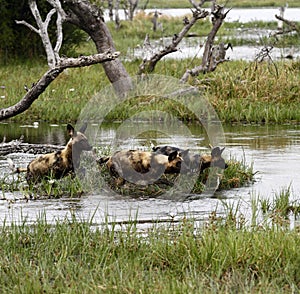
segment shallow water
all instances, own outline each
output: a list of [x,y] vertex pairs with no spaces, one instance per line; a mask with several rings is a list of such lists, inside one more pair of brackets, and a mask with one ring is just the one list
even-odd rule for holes
[[[187,38],[189,39],[184,39],[178,48],[178,50],[167,55],[162,59],[175,59],[198,58],[202,58],[204,51],[203,47],[199,48],[199,43],[204,43],[198,38]],[[226,59],[231,60],[240,60],[251,61],[260,60],[260,57],[266,47],[261,45],[258,41],[257,45],[249,46],[234,46],[232,50],[228,49],[226,52]],[[148,50],[144,48],[138,47],[128,50],[126,58],[129,60],[133,60],[135,58],[149,59],[160,48],[162,48],[162,43],[167,44],[171,43],[170,37],[163,40],[155,41],[151,41],[152,50]],[[265,60],[269,61],[272,60],[279,60],[290,56],[294,59],[300,58],[300,48],[292,47],[280,48],[274,47],[272,48],[268,47],[269,52],[268,53],[269,58],[265,57]],[[260,36],[256,35],[254,30],[252,34],[251,32],[251,37],[257,38],[262,37],[268,37],[270,32],[263,32],[260,30],[259,32]],[[248,36],[243,36],[245,39],[249,37],[250,33]],[[218,43],[217,39],[215,43]]]
[[[276,14],[279,15],[279,8],[248,8],[246,9],[232,8],[228,14],[226,18],[226,22],[240,22],[242,23],[254,21],[276,21],[275,16]],[[154,13],[156,10],[163,15],[167,16],[176,17],[182,17],[186,15],[191,15],[191,9],[161,9],[146,9],[145,12],[147,14]],[[288,8],[285,12],[284,17],[289,20],[294,21],[299,21],[300,8]],[[125,19],[123,10],[119,10],[119,15],[120,19]],[[104,18],[107,22],[109,19],[108,11],[105,11]]]
[[[252,196],[257,196],[270,198],[274,197],[274,192],[278,192],[285,187],[291,186],[295,200],[300,193],[300,126],[295,125],[273,126],[223,126],[226,140],[225,158],[233,157],[254,165],[254,170],[259,172],[256,177],[256,182],[247,187],[218,192],[211,198],[204,195],[199,195],[192,200],[155,198],[149,199],[140,198],[136,199],[126,197],[105,195],[100,193],[95,195],[85,195],[78,199],[67,198],[29,201],[19,200],[22,196],[19,192],[5,193],[5,199],[0,200],[0,222],[20,221],[25,218],[29,222],[44,214],[49,223],[59,219],[69,218],[73,213],[81,220],[90,220],[92,216],[94,224],[100,224],[107,218],[112,221],[126,221],[130,218],[140,220],[142,227],[146,226],[154,220],[161,220],[180,219],[186,215],[192,216],[201,221],[206,219],[211,211],[216,209],[221,214],[224,210],[223,202],[240,206],[244,214],[250,217]],[[207,139],[202,129],[198,126],[188,126],[193,135],[186,138],[182,134],[177,138],[180,146],[189,142],[193,150],[203,151],[208,145]],[[135,140],[129,137],[123,141],[123,146],[145,148],[149,142],[154,142],[159,144],[174,143],[170,138],[161,136],[153,139],[145,135]],[[53,127],[45,126],[45,130],[51,130],[52,136],[45,132],[45,136],[38,139],[43,143],[53,143],[52,138],[61,137],[64,133],[65,126],[59,126]],[[99,135],[103,146],[110,144],[114,138],[117,125],[103,127]],[[20,133],[25,133],[29,143],[36,141],[36,131],[32,128],[23,128],[14,124],[15,134],[11,139],[19,138]],[[21,154],[13,154],[8,157],[12,157],[15,163],[24,164],[32,159],[33,155]],[[6,158],[0,158],[0,175],[9,173]],[[0,134],[4,133],[0,126]],[[40,125],[40,131],[44,127]]]
[[[275,15],[280,13],[278,8],[263,8],[241,9],[233,8],[228,14],[224,22],[237,22],[241,24],[239,29],[237,29],[234,38],[248,40],[252,40],[255,45],[249,46],[236,46],[231,50],[227,50],[226,57],[232,60],[241,60],[254,61],[263,48],[270,44],[262,44],[263,38],[268,38],[276,32],[269,29],[261,29],[257,28],[251,29],[244,29],[243,23],[255,21],[276,21]],[[205,38],[196,37],[198,38],[186,38],[178,45],[178,51],[171,53],[164,57],[167,59],[202,58],[204,48],[198,46],[205,43]],[[141,58],[143,59],[153,55],[156,51],[165,46],[172,43],[172,38],[163,37],[159,40],[150,40],[151,47],[145,48],[138,47],[128,50],[126,57],[127,59],[131,60],[135,58]],[[297,47],[292,47],[280,48],[274,47],[269,53],[270,58],[273,60],[281,59],[287,57],[300,58],[300,49]],[[191,13],[190,9],[163,9],[158,11],[165,15],[175,17],[181,17]],[[294,21],[299,21],[300,8],[288,8],[285,13],[284,17],[289,20]],[[147,14],[154,13],[155,9],[150,9],[145,11]],[[218,37],[214,43],[218,44]],[[120,18],[124,17],[122,13]],[[230,42],[230,36],[227,41]],[[224,36],[222,40],[226,39]]]

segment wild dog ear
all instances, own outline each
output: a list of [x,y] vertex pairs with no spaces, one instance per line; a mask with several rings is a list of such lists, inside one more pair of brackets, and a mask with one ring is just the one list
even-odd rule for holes
[[188,155],[189,151],[189,149],[182,151],[179,153],[179,156],[184,157]]
[[79,131],[82,133],[84,133],[87,127],[87,123],[85,122],[81,127]]
[[211,156],[213,157],[217,157],[221,156],[221,154],[223,151],[224,150],[220,151],[222,150],[218,147],[214,147],[213,149],[212,147]]
[[161,148],[158,146],[154,146],[156,147],[152,147],[152,151],[155,152]]
[[68,135],[69,133],[70,137],[73,137],[76,133],[74,127],[72,125],[68,124],[67,127]]
[[173,151],[173,152],[169,154],[168,159],[169,162],[173,161],[174,159],[178,157],[178,151]]
[[220,156],[222,154],[225,148],[224,146],[220,151]]

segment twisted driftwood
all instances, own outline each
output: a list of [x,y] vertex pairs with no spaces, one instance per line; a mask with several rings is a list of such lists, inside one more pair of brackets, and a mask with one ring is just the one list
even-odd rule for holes
[[43,154],[61,150],[65,147],[63,146],[54,145],[48,144],[35,144],[23,143],[22,141],[18,140],[13,140],[13,141],[6,143],[1,143],[0,146],[0,156],[5,156],[12,153],[20,153],[39,154]]

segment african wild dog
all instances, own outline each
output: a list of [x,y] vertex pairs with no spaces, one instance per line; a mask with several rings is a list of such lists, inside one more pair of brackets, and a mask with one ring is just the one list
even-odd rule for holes
[[78,168],[80,163],[80,156],[83,150],[89,151],[93,148],[89,143],[86,136],[83,134],[87,127],[86,123],[80,130],[81,131],[77,131],[68,123],[67,128],[68,134],[70,135],[70,139],[65,148],[62,150],[46,154],[40,156],[29,163],[26,169],[18,168],[14,171],[17,173],[26,172],[26,179],[29,184],[37,183],[43,178],[48,177],[52,177],[56,179],[62,178],[68,174],[74,172],[74,170]]
[[[221,156],[225,148],[220,149],[220,147],[212,147],[211,145],[212,150],[210,155],[206,155],[192,154],[188,152],[185,152],[183,156],[182,155],[186,168],[187,166],[187,171],[192,172],[196,171],[202,173],[206,168],[213,167],[218,167],[222,169],[226,169],[228,166],[225,162],[225,161]],[[175,151],[180,152],[183,150],[177,147],[168,146],[164,146],[162,147],[153,147],[153,151],[157,153],[158,154],[162,154],[167,155]],[[184,169],[183,172],[185,171]]]
[[120,183],[124,183],[124,179],[125,180],[145,185],[153,183],[160,178],[163,173],[171,174],[180,173],[183,161],[180,153],[176,151],[172,152],[167,155],[159,154],[152,152],[143,151],[137,150],[121,150],[123,151],[118,151],[110,157],[105,159],[101,159],[97,162],[100,164],[106,163],[110,173],[113,177],[121,179]]

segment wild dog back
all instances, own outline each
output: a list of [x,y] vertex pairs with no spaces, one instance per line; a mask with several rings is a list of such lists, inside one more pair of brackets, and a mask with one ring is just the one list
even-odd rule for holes
[[42,155],[35,159],[30,162],[27,169],[26,179],[28,183],[34,183],[38,182],[43,178],[49,176],[57,179],[61,178],[65,176],[69,173],[74,172],[74,168],[78,168],[80,161],[80,156],[83,150],[89,151],[93,148],[89,143],[87,137],[83,134],[86,128],[86,124],[78,131],[75,130],[72,125],[68,124],[67,127],[67,131],[70,137],[70,139],[66,146],[63,150],[54,152],[48,154]]
[[107,166],[112,176],[116,177],[120,177],[131,181],[136,182],[142,181],[146,183],[152,183],[160,177],[164,173],[179,173],[181,168],[182,159],[176,150],[168,155],[158,154],[151,152],[136,150],[123,150],[117,152],[107,160]]

